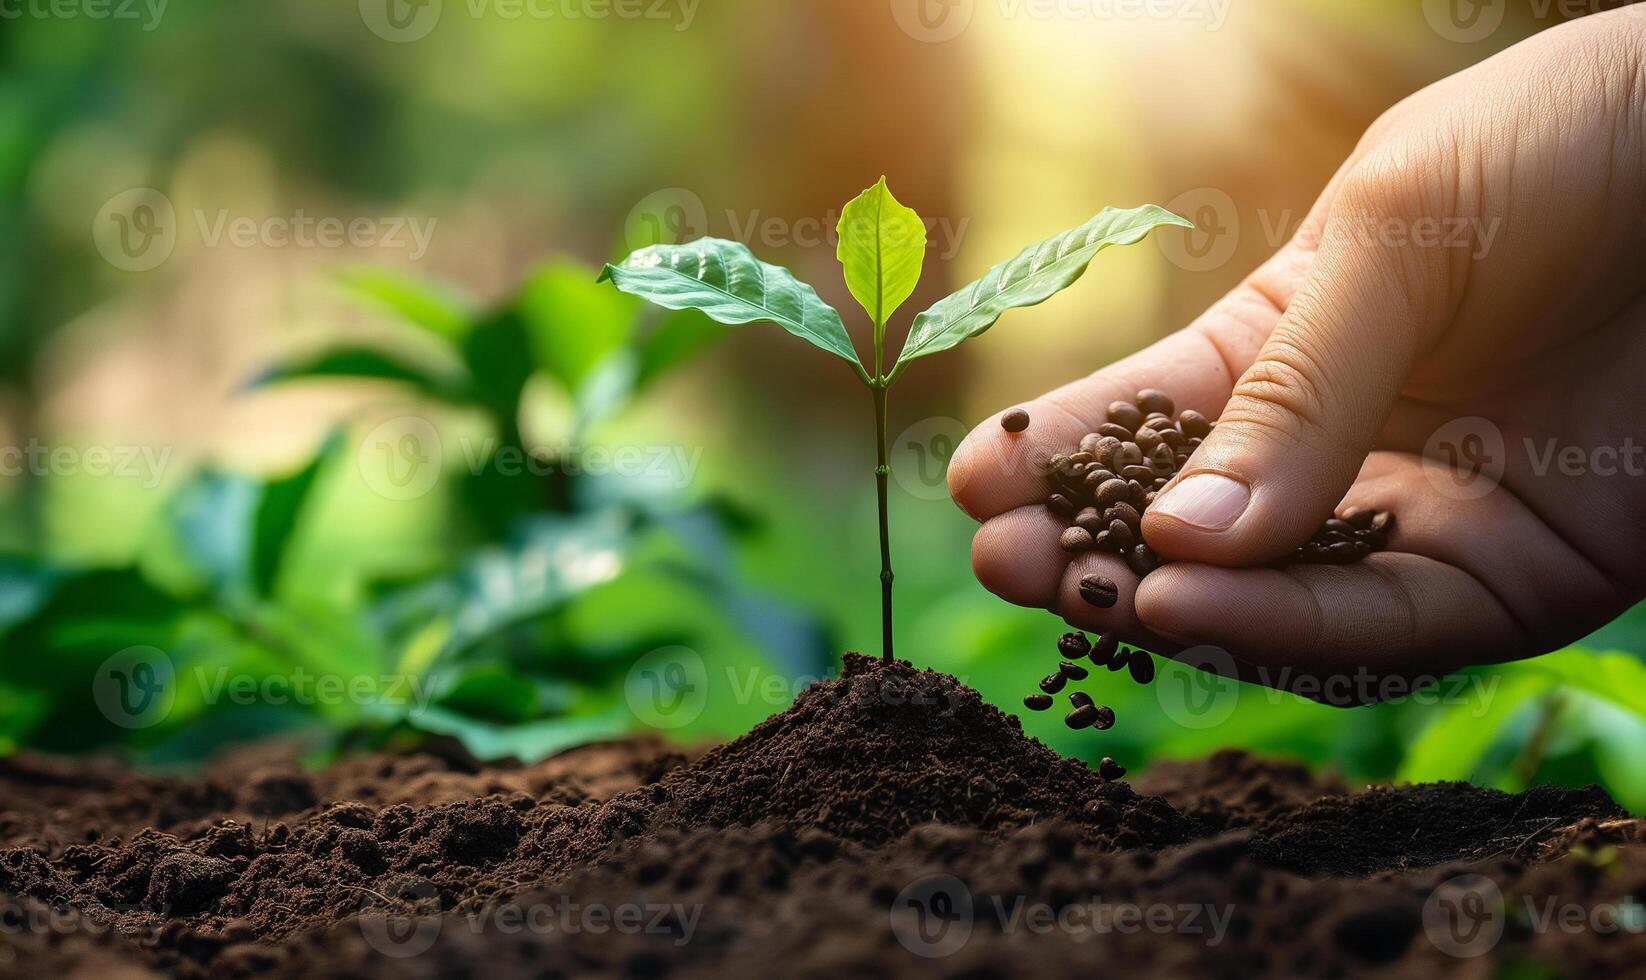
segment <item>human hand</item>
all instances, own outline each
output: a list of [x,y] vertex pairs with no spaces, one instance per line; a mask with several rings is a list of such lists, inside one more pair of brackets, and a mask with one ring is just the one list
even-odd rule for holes
[[[1288,245],[1190,326],[1137,354],[1025,404],[1034,424],[1016,437],[989,418],[965,440],[949,466],[952,495],[981,525],[973,544],[974,570],[985,587],[1018,604],[1051,608],[1079,629],[1116,631],[1127,640],[1168,655],[1193,644],[1216,644],[1270,683],[1282,667],[1313,676],[1349,671],[1422,676],[1549,651],[1586,634],[1646,594],[1646,214],[1646,5],[1585,18],[1546,32],[1403,101],[1373,125]],[[1145,540],[1171,563],[1140,581],[1116,555],[1067,555],[1056,542],[1066,524],[1043,507],[1047,484],[1025,454],[1040,462],[1097,427],[1111,402],[1152,386],[1220,423],[1144,517]],[[1398,513],[1390,549],[1353,566],[1266,567],[1298,547],[1339,504]],[[1121,601],[1105,610],[1081,601],[1078,580],[1095,572],[1120,584]],[[1468,449],[1462,471],[1446,459],[1446,445]]]

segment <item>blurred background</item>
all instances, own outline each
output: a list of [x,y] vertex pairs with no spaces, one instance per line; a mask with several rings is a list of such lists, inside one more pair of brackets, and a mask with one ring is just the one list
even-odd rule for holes
[[[1556,5],[1464,0],[1162,0],[856,0],[850,3],[706,0],[292,0],[276,5],[146,0],[0,4],[0,750],[119,751],[153,766],[190,766],[249,739],[286,739],[312,755],[432,740],[485,757],[536,757],[585,740],[653,729],[692,743],[739,734],[878,635],[871,404],[849,370],[771,327],[734,328],[644,309],[593,281],[601,264],[654,241],[725,236],[791,268],[843,311],[862,351],[868,335],[833,258],[837,208],[881,175],[931,223],[926,276],[903,318],[1017,251],[1110,205],[1166,204],[1200,226],[1105,254],[1077,288],[906,376],[892,402],[900,655],[954,673],[1012,711],[1062,628],[1050,614],[1005,606],[969,573],[970,522],[946,500],[941,465],[975,419],[1098,367],[1184,324],[1284,241],[1366,125],[1402,96],[1553,24]],[[1097,741],[1037,715],[1025,727],[1062,751],[1144,762],[1240,746],[1301,758],[1358,779],[1468,778],[1503,786],[1600,781],[1635,811],[1646,809],[1646,618],[1636,612],[1573,650],[1471,676],[1465,685],[1371,709],[1344,712],[1253,689],[1208,692],[1175,665],[1151,688],[1110,684],[1120,724]]]

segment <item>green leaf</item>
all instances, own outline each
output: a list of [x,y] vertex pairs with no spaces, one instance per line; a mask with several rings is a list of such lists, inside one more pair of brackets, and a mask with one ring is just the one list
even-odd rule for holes
[[371,348],[346,347],[333,349],[269,369],[253,379],[247,387],[262,387],[274,384],[309,379],[339,379],[376,380],[402,383],[432,397],[455,402],[471,401],[473,397],[466,379],[457,371],[441,371],[434,367],[405,360],[394,354]]
[[1497,679],[1497,687],[1477,698],[1471,697],[1445,707],[1408,749],[1396,777],[1401,782],[1425,782],[1468,779],[1491,748],[1506,724],[1518,709],[1534,699],[1551,693],[1557,685],[1553,678],[1543,673],[1503,673]]
[[512,305],[525,329],[535,364],[557,380],[568,394],[575,396],[592,370],[630,339],[637,303],[632,299],[593,282],[588,267],[568,261],[545,266],[534,273]]
[[474,317],[472,305],[468,298],[452,288],[379,267],[359,267],[341,272],[336,279],[349,291],[386,307],[408,322],[448,341],[454,341],[466,334],[472,325]]
[[837,311],[821,300],[813,288],[797,280],[788,270],[758,261],[744,244],[706,237],[684,245],[656,245],[634,252],[620,265],[606,265],[599,281],[611,280],[618,289],[672,310],[696,309],[725,324],[769,321],[852,364],[860,374],[865,374]]
[[259,594],[270,595],[276,585],[280,570],[292,546],[299,519],[309,499],[321,469],[335,455],[342,444],[341,436],[335,432],[327,440],[309,463],[290,476],[267,483],[264,487],[253,518],[251,554],[251,581]]
[[981,279],[943,299],[915,318],[894,374],[915,359],[948,350],[990,328],[1007,309],[1037,305],[1080,278],[1097,252],[1111,245],[1134,245],[1156,227],[1167,225],[1194,227],[1190,222],[1157,206],[1149,205],[1127,211],[1108,208],[1084,224],[1024,250],[1015,257],[990,269]]
[[884,177],[845,206],[838,223],[839,242],[837,252],[848,289],[873,320],[878,348],[888,319],[913,293],[920,277],[927,240],[925,225],[917,213],[894,199]]

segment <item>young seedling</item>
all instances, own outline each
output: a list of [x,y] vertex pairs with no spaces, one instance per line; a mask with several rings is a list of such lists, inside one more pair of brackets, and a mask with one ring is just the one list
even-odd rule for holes
[[915,317],[901,352],[888,372],[885,366],[884,341],[888,320],[914,291],[922,270],[927,230],[920,216],[894,199],[884,177],[844,207],[839,221],[837,253],[849,291],[871,318],[873,329],[873,372],[862,365],[838,312],[784,268],[761,262],[741,243],[712,238],[676,245],[657,245],[637,250],[619,265],[607,265],[599,279],[668,309],[694,308],[723,323],[771,322],[846,361],[872,393],[876,418],[878,503],[884,660],[893,659],[892,572],[888,518],[887,394],[890,388],[914,360],[950,349],[990,328],[1007,309],[1037,305],[1080,278],[1097,252],[1111,245],[1132,245],[1163,224],[1193,227],[1191,223],[1153,204],[1129,210],[1106,209],[1085,223],[1028,248]]

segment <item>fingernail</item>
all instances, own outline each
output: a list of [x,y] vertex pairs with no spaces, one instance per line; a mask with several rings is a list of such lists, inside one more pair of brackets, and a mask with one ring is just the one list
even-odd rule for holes
[[1226,476],[1210,473],[1202,473],[1190,476],[1167,490],[1149,508],[1151,512],[1160,512],[1198,529],[1209,531],[1222,531],[1232,526],[1246,509],[1250,499],[1250,490],[1243,484]]

